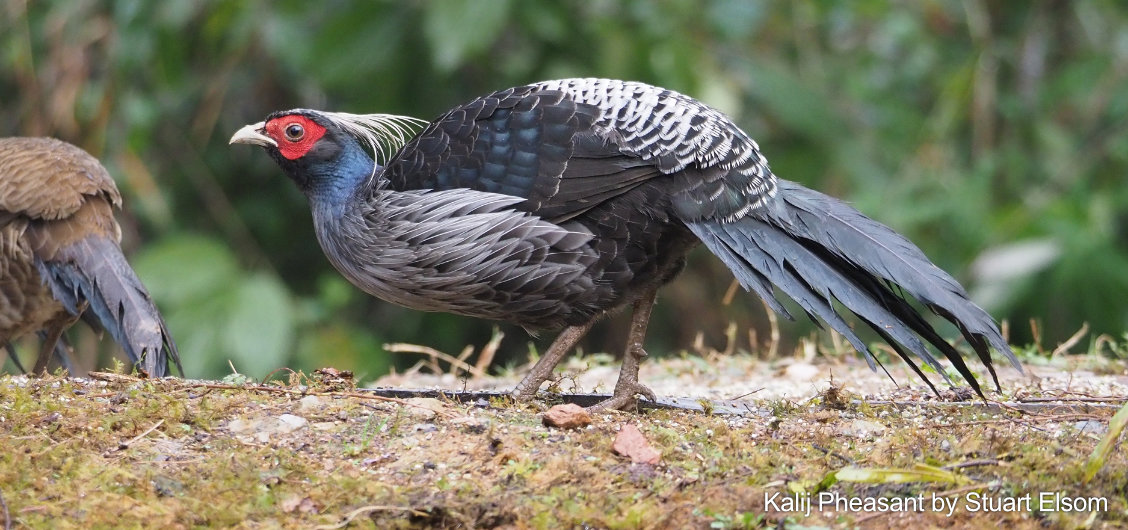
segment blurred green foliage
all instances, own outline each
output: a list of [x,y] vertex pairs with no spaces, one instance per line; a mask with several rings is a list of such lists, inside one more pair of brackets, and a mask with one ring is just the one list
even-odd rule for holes
[[[252,148],[226,146],[232,131],[277,109],[301,107],[433,117],[451,106],[491,90],[559,76],[601,76],[645,81],[691,94],[725,111],[757,139],[778,175],[842,197],[912,238],[940,265],[964,280],[997,317],[1009,319],[1014,343],[1030,342],[1027,319],[1039,319],[1047,343],[1063,339],[1087,321],[1096,333],[1121,334],[1128,318],[1128,186],[1128,15],[1119,1],[959,2],[677,0],[520,2],[514,0],[354,1],[9,1],[0,9],[0,135],[50,135],[72,141],[104,160],[125,194],[126,244],[182,347],[190,377],[214,377],[235,368],[257,377],[281,366],[306,369],[330,364],[372,376],[385,372],[391,362],[380,346],[386,341],[419,342],[450,352],[488,340],[491,324],[464,318],[408,311],[364,296],[333,272],[317,246],[303,199],[268,158]],[[729,321],[765,331],[763,308],[752,295],[739,296],[726,308],[719,302],[732,276],[702,250],[681,279],[665,290],[649,340],[651,352],[684,349],[700,331],[717,343]],[[623,327],[600,326],[587,343],[588,351],[620,348]],[[513,329],[502,351],[522,356],[525,334]],[[784,329],[791,339],[810,328],[801,323]]]

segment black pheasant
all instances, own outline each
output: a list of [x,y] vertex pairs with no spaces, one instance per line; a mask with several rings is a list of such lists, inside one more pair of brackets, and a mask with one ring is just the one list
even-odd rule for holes
[[81,317],[100,325],[122,346],[129,358],[151,377],[166,376],[170,359],[180,366],[177,350],[161,316],[147,292],[123,256],[119,244],[121,233],[112,211],[121,204],[121,196],[108,172],[95,158],[74,145],[50,138],[0,138],[0,345],[37,331],[44,339],[34,370],[38,374],[46,369],[64,331]]
[[382,299],[416,309],[448,312],[515,323],[530,329],[565,329],[514,392],[518,399],[530,399],[553,368],[602,315],[629,304],[634,310],[624,361],[613,397],[601,406],[622,407],[651,392],[637,382],[638,363],[646,354],[642,345],[657,289],[681,271],[688,251],[702,242],[731,269],[745,289],[753,290],[781,314],[791,316],[774,294],[776,288],[844,336],[874,366],[874,357],[840,313],[835,301],[873,329],[930,385],[910,353],[945,374],[925,343],[942,353],[981,396],[980,386],[960,355],[910,303],[910,297],[956,325],[998,385],[989,351],[993,347],[1019,366],[991,317],[968,299],[964,289],[905,238],[840,201],[774,176],[755,142],[723,114],[685,95],[640,83],[598,79],[566,79],[501,90],[452,109],[407,140],[415,119],[388,115],[357,115],[300,109],[278,112],[235,133],[230,142],[262,145],[309,199],[320,244],[335,267],[358,287]]

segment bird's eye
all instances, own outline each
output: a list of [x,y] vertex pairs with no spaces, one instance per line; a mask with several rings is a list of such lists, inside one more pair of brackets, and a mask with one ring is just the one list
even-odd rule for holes
[[304,135],[304,128],[299,124],[294,123],[290,125],[285,128],[284,133],[288,141],[297,141],[301,140]]

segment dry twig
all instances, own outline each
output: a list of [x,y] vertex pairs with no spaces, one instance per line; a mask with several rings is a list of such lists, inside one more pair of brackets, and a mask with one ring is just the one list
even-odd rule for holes
[[116,450],[118,451],[126,449],[134,443],[146,436],[155,430],[159,427],[164,423],[164,419],[161,419],[148,429],[138,435],[127,441],[119,444]]
[[996,459],[978,459],[976,460],[971,460],[942,466],[942,469],[949,470],[960,469],[972,467],[991,466],[1007,466],[1008,464]]

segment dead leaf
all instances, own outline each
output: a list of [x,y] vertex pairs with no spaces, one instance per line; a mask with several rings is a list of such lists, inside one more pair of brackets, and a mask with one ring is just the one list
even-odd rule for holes
[[544,413],[542,420],[545,426],[564,429],[579,428],[591,424],[592,418],[589,412],[584,408],[574,404],[563,404],[554,406]]
[[639,429],[634,424],[624,424],[615,438],[612,448],[615,453],[628,457],[634,463],[658,464],[661,453],[650,445]]

